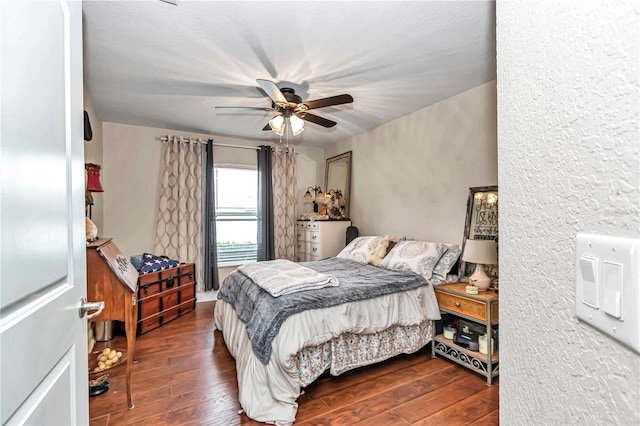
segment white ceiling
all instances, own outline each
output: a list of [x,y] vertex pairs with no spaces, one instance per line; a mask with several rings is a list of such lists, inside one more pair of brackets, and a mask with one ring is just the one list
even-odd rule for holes
[[258,87],[256,79],[268,79],[283,87],[293,87],[304,101],[347,93],[353,96],[355,103],[313,110],[315,114],[338,122],[337,126],[327,129],[312,123],[305,124],[305,132],[289,141],[293,144],[323,147],[370,129],[487,82],[495,78],[495,3],[484,1],[404,1],[400,2],[324,1],[273,2],[269,1],[178,1],[178,6],[155,0],[151,1],[85,1],[83,6],[85,46],[85,82],[97,110],[104,121],[163,128],[271,142],[280,138],[272,132],[260,130],[273,115],[267,112],[214,110],[214,106],[239,106],[270,107],[271,102]]

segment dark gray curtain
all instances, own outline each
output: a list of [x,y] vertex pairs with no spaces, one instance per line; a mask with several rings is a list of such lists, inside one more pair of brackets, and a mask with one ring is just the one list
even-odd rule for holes
[[258,218],[257,261],[271,260],[275,259],[274,236],[273,204],[272,181],[272,151],[270,146],[260,146],[257,152],[258,188]]
[[219,282],[217,262],[217,249],[216,228],[215,205],[214,165],[213,156],[213,140],[209,139],[206,149],[206,161],[205,174],[206,178],[205,187],[205,208],[204,233],[205,237],[204,276],[205,281],[204,286],[205,291],[214,290],[219,290]]

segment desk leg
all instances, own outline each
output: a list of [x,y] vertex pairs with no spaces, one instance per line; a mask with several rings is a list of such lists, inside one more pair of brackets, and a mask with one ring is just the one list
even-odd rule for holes
[[127,305],[125,312],[126,312],[125,330],[127,342],[127,349],[128,355],[126,369],[126,384],[127,402],[130,409],[134,407],[132,399],[132,372],[133,362],[135,354],[136,336],[137,310],[137,299],[134,293],[129,300],[129,298],[125,298]]

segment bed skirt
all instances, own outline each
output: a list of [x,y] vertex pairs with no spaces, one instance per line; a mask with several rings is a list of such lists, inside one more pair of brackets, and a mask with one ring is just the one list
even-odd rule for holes
[[[292,333],[295,328],[284,328],[278,336],[270,362],[266,366],[255,356],[243,322],[239,318],[231,305],[221,300],[217,300],[214,315],[216,328],[222,332],[227,348],[236,361],[238,384],[238,400],[248,417],[255,420],[282,426],[293,424],[298,406],[297,401],[302,389],[313,381],[328,369],[335,375],[360,366],[372,364],[402,353],[413,353],[431,341],[432,320],[423,318],[418,324],[408,325],[399,324],[373,331],[364,329],[362,333],[354,332],[344,332],[336,335],[326,334],[316,334],[316,338],[295,349],[295,345],[282,343],[294,340]],[[295,323],[305,325],[304,329],[313,328],[313,323],[302,314],[303,318]],[[415,311],[423,311],[416,306]]]
[[297,354],[296,359],[300,385],[305,387],[312,383],[323,373],[328,370],[332,375],[337,376],[347,371],[360,367],[377,363],[388,359],[403,353],[408,354],[413,353],[428,344],[431,340],[433,321],[428,320],[420,324],[405,326],[397,325],[376,333],[366,334],[345,333],[327,342],[314,346],[305,347]]

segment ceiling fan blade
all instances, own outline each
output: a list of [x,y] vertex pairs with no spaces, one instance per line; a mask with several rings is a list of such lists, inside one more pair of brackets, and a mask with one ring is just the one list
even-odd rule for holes
[[302,119],[322,126],[328,128],[335,126],[337,124],[335,121],[329,120],[319,116],[312,114],[304,112],[303,113],[299,113],[298,116]]
[[264,131],[271,130],[272,130],[268,122],[262,130]]
[[235,109],[250,110],[269,111],[275,111],[271,108],[251,107],[247,107],[229,106],[215,106],[215,109]]
[[287,104],[288,102],[280,90],[274,82],[268,80],[260,79],[255,80],[260,86],[272,100],[275,104]]
[[330,106],[352,103],[354,100],[352,96],[348,94],[342,94],[344,95],[339,95],[316,100],[308,101],[301,103],[300,106],[305,105],[307,110],[320,108]]

